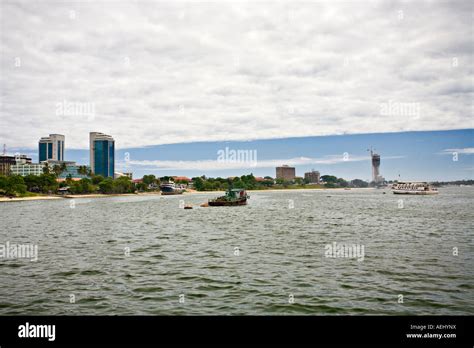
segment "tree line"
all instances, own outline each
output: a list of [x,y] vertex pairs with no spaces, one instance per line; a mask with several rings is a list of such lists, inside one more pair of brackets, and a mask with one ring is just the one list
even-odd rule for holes
[[[141,182],[133,183],[131,179],[125,176],[115,179],[98,175],[91,175],[85,166],[81,169],[81,174],[90,176],[74,181],[70,176],[60,183],[56,180],[61,173],[60,168],[54,168],[50,171],[46,170],[42,175],[28,175],[23,177],[18,175],[0,176],[0,195],[13,196],[25,196],[35,194],[56,194],[62,188],[67,188],[67,192],[71,194],[89,194],[93,193],[114,194],[155,191],[159,191],[160,184],[174,179],[169,176],[158,178],[153,175],[145,175]],[[247,175],[238,176],[231,178],[212,178],[204,176],[191,178],[196,191],[209,191],[226,190],[230,188],[241,188],[249,190],[262,190],[270,188],[304,188],[310,185],[308,181],[301,178],[297,178],[291,182],[281,179],[274,179],[268,176],[258,181],[252,173]],[[368,187],[369,183],[360,179],[356,179],[349,182],[341,178],[325,174],[321,179],[323,183],[316,186],[327,188],[360,187]],[[187,184],[187,182],[177,180],[176,184]]]
[[[269,176],[265,176],[262,180],[257,181],[253,174],[230,178],[223,178],[219,177],[215,178],[209,178],[205,176],[191,178],[195,189],[199,191],[205,191],[226,190],[229,188],[243,188],[249,190],[262,190],[270,188],[304,188],[310,185],[315,186],[315,184],[310,184],[309,181],[302,178],[296,178],[291,181],[280,179],[275,180]],[[316,184],[316,186],[327,188],[360,187],[368,187],[369,183],[360,179],[349,181],[329,175],[321,176],[322,184]]]
[[67,188],[68,193],[75,194],[104,193],[104,194],[121,193],[132,193],[136,191],[135,184],[127,177],[120,177],[116,179],[106,178],[99,175],[88,178],[83,178],[77,181],[67,178],[62,182],[57,182],[57,176],[54,174],[45,173],[40,175],[32,175],[22,176],[18,175],[0,176],[0,195],[11,196],[27,196],[35,194],[57,194],[60,188]]

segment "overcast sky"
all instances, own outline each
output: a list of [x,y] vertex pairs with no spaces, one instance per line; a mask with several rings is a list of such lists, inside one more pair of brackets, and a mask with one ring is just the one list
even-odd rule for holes
[[334,134],[459,129],[474,128],[472,113],[473,49],[471,1],[405,3],[396,1],[322,2],[289,3],[241,2],[139,2],[99,1],[79,3],[53,1],[33,4],[26,2],[1,2],[1,100],[0,141],[10,147],[36,147],[40,137],[53,133],[65,134],[68,148],[87,148],[89,131],[99,131],[114,135],[117,148],[199,141],[262,139]]

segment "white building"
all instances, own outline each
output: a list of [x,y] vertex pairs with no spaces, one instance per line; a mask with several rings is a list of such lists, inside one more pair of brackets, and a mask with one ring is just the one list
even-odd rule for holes
[[23,176],[32,175],[39,175],[43,174],[43,169],[46,165],[43,163],[20,163],[16,162],[18,163],[10,166],[10,170],[12,175],[19,175]]
[[58,134],[51,134],[47,137],[42,137],[39,141],[39,162],[49,160],[60,161],[64,161],[64,150],[65,136]]

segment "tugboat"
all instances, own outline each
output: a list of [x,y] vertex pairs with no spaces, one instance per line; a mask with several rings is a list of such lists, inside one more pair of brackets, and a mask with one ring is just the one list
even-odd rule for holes
[[168,182],[165,182],[160,185],[161,193],[163,195],[173,195],[182,194],[184,189],[176,187],[175,183],[173,181],[169,180]]
[[438,190],[425,182],[399,182],[392,185],[392,190],[394,194],[401,194],[422,195],[431,195],[438,194]]
[[244,189],[230,189],[226,192],[225,196],[221,196],[215,199],[209,200],[208,205],[211,206],[237,206],[246,205],[247,201],[250,197]]

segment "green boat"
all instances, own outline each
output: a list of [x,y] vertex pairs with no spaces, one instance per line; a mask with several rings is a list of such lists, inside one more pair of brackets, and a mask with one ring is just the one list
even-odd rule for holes
[[225,196],[221,196],[215,199],[209,200],[208,205],[211,206],[237,206],[246,205],[247,201],[250,197],[244,189],[230,189],[226,192]]

